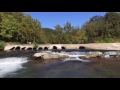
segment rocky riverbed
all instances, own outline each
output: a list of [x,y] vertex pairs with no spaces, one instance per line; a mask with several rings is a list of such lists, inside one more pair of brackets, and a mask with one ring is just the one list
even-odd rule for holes
[[103,59],[107,59],[114,58],[118,60],[120,57],[120,52],[118,51],[108,51],[104,52],[100,51],[91,51],[93,52],[89,51],[83,53],[85,54],[81,55],[82,53],[82,51],[80,55],[80,53],[77,55],[72,55],[68,52],[61,52],[63,53],[59,52],[54,52],[48,51],[46,52],[39,52],[35,53],[32,55],[30,55],[32,56],[27,59],[34,60],[46,60],[57,59],[61,59],[73,57],[73,58],[76,57],[82,59],[90,59],[94,58],[98,59],[102,58]]

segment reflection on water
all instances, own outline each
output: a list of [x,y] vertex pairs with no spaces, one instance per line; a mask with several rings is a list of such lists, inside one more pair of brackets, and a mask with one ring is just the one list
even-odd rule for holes
[[77,57],[80,55],[84,55],[83,52],[78,52],[80,51],[74,52],[76,51],[69,52],[70,56],[70,58],[62,59],[58,60],[54,60],[38,61],[27,61],[26,57],[27,57],[35,53],[35,51],[23,51],[25,52],[18,51],[20,52],[14,51],[16,52],[1,52],[0,55],[0,77],[11,78],[113,78],[120,77],[120,71],[119,73],[120,67],[120,63],[119,59],[117,60],[113,59],[109,59],[109,58],[104,60],[102,59],[88,60],[84,60]]

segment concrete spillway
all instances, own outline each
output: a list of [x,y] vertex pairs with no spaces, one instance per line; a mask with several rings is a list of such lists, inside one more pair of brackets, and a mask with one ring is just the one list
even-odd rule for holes
[[[88,44],[39,44],[37,50],[51,50],[56,49],[60,50],[67,49],[76,49],[77,50],[82,49],[86,49],[101,50],[120,50],[120,43],[92,43]],[[27,45],[6,45],[4,49],[4,51],[13,50],[35,50],[34,46],[31,44],[32,45],[25,44]]]

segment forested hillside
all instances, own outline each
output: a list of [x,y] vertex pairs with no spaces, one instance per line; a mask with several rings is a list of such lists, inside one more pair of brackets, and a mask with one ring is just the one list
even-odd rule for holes
[[45,38],[45,33],[41,28],[41,24],[38,20],[32,19],[33,18],[29,15],[26,15],[21,12],[0,12],[0,39],[7,42],[15,42],[24,43],[31,42],[42,43],[46,43]]
[[[62,43],[63,44],[77,44],[84,43],[107,42],[120,42],[120,15],[119,13],[111,12],[106,13],[106,15],[104,16],[97,16],[91,17],[91,19],[82,26],[82,28],[74,26],[72,26],[70,22],[66,22],[66,23],[63,27],[56,23],[55,30],[48,28],[41,28],[41,22],[37,20],[32,18],[30,15],[22,13],[23,12],[0,12],[0,39],[1,41],[10,42],[16,42],[24,44],[28,42],[36,43],[41,44],[45,43],[58,44]],[[78,22],[80,22],[79,20]]]

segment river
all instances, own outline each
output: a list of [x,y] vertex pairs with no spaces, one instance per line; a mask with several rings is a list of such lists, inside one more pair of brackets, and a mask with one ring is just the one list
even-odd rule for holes
[[103,60],[103,59],[98,60],[98,59],[92,61],[90,60],[84,60],[77,57],[80,55],[85,55],[86,52],[76,51],[63,51],[60,53],[68,52],[70,56],[69,58],[56,60],[36,61],[27,60],[27,58],[35,53],[37,51],[12,51],[8,52],[0,52],[0,78],[115,78],[120,77],[120,71],[119,73],[120,67],[120,62],[119,60],[107,59]]

